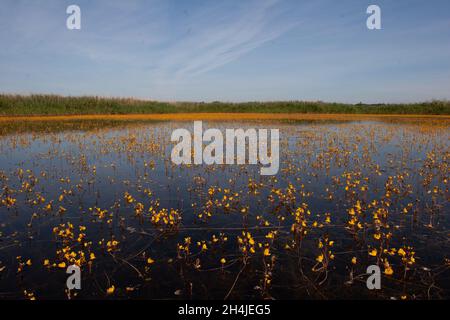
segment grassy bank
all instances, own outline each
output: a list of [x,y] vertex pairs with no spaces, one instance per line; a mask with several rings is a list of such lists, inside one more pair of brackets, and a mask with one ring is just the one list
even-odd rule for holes
[[296,101],[272,102],[253,102],[237,103],[215,102],[208,103],[186,102],[178,102],[174,103],[128,99],[89,97],[66,97],[51,95],[33,95],[25,96],[0,94],[0,116],[39,115],[63,115],[104,114],[155,114],[178,113],[309,113],[332,114],[405,114],[428,115],[450,115],[450,101],[438,101],[410,104],[351,104]]

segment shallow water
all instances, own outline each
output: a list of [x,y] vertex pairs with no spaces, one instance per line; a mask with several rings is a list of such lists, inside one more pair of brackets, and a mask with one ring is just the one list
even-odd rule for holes
[[[240,165],[200,166],[175,166],[170,160],[170,133],[177,128],[192,128],[192,122],[152,122],[96,121],[13,123],[2,125],[0,147],[0,298],[15,299],[84,298],[216,299],[231,298],[319,299],[330,298],[408,299],[449,298],[450,287],[449,196],[448,185],[450,152],[449,145],[450,121],[376,121],[204,122],[204,128],[280,128],[280,172],[274,177],[260,176],[258,166]],[[67,293],[65,268],[72,263],[80,264],[82,273],[82,291]],[[366,286],[366,267],[378,263],[382,272],[382,290],[369,291]],[[173,223],[163,221],[166,215],[173,218]]]

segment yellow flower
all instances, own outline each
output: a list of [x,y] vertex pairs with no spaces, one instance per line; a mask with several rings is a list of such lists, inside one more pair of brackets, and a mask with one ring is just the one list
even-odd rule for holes
[[385,267],[384,273],[387,275],[392,275],[394,272],[391,266],[390,267],[389,265]]
[[357,258],[355,257],[353,257],[351,261],[353,265],[354,263],[354,266],[357,262]]
[[269,248],[265,248],[263,253],[265,257],[266,256],[269,256],[270,255],[270,251]]
[[109,295],[113,294],[115,290],[115,286],[113,285],[107,289],[107,294]]
[[31,266],[32,264],[31,259],[29,259],[26,261],[26,265]]
[[153,264],[155,262],[152,258],[148,258],[147,261],[148,264]]
[[400,256],[404,257],[406,254],[406,252],[402,249],[404,248],[400,248],[397,252]]
[[226,259],[225,258],[221,258],[220,262],[222,263],[220,264],[225,264],[226,263]]
[[269,239],[273,239],[274,237],[273,232],[271,232],[265,236],[267,237],[265,238]]
[[369,255],[372,256],[374,256],[374,258],[377,254],[377,249],[373,248],[375,249],[371,249],[373,250],[369,251]]
[[49,264],[49,260],[47,259],[45,259],[43,264],[44,266],[48,266]]
[[65,268],[66,267],[66,263],[64,262],[62,262],[58,264],[58,267],[61,268]]
[[316,262],[317,260],[320,264],[322,262],[324,258],[323,254],[319,255],[316,259]]
[[90,253],[90,260],[94,260],[96,258],[94,253]]
[[374,233],[374,237],[377,241],[378,240],[381,238],[381,234],[379,233],[375,234]]

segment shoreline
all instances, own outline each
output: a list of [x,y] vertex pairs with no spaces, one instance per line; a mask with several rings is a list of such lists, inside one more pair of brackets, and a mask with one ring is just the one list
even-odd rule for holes
[[148,120],[171,121],[192,121],[199,120],[222,121],[259,120],[355,120],[378,120],[382,119],[387,120],[391,119],[394,120],[416,120],[425,119],[446,121],[450,121],[450,115],[434,115],[400,114],[335,114],[313,113],[168,113],[166,114],[92,114],[68,115],[37,115],[15,116],[0,116],[0,122],[17,121],[60,121],[83,120]]

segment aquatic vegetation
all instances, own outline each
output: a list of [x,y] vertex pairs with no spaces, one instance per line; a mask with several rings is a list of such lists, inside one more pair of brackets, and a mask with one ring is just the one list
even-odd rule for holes
[[[10,123],[0,131],[0,298],[25,299],[103,299],[152,298],[159,299],[192,298],[321,299],[338,298],[401,299],[444,299],[449,297],[450,255],[449,132],[450,120],[438,117],[433,119],[385,120],[376,119],[351,121],[280,121],[280,172],[275,176],[261,176],[257,167],[242,165],[174,165],[170,160],[170,132],[189,123],[132,121],[119,123],[95,120],[93,125],[86,120],[70,123],[60,122]],[[382,272],[382,290],[368,291],[365,284],[366,267],[377,264]],[[66,270],[69,265],[79,266],[82,276],[82,291],[65,290]],[[238,121],[234,120],[233,127],[266,127],[264,120]],[[211,118],[215,126],[230,126],[230,123]]]

